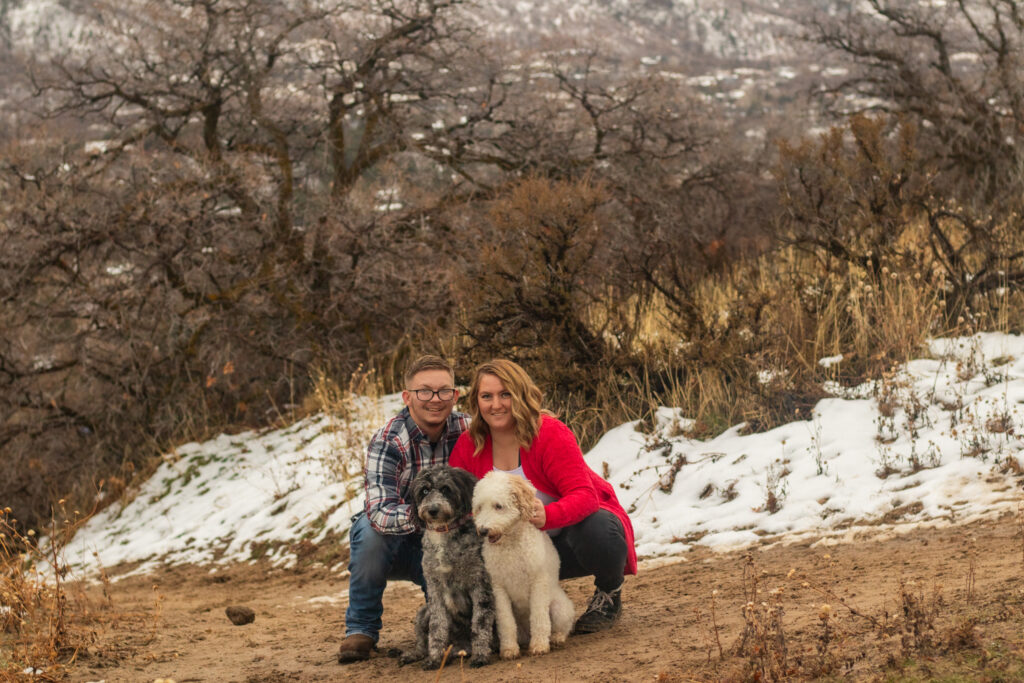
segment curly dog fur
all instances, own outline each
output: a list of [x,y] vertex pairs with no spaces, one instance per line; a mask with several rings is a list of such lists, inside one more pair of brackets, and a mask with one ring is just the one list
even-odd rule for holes
[[536,491],[524,478],[493,470],[477,483],[472,502],[474,521],[480,535],[488,539],[483,548],[483,559],[491,580],[494,596],[501,659],[518,658],[520,651],[520,634],[528,644],[531,656],[546,653],[552,645],[564,644],[572,627],[574,614],[574,606],[559,584],[559,557],[550,537],[529,523]]
[[422,567],[427,590],[427,601],[416,616],[416,648],[402,655],[402,664],[426,658],[423,669],[438,669],[441,665],[445,650],[450,643],[460,645],[468,639],[471,651],[470,665],[476,667],[488,664],[492,648],[495,613],[490,580],[484,565],[481,551],[482,541],[471,521],[471,502],[476,479],[466,471],[444,465],[427,467],[419,472],[412,485],[414,510],[424,525]]

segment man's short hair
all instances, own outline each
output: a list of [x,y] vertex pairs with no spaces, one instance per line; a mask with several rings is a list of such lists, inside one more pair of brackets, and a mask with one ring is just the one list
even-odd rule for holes
[[411,362],[404,374],[404,381],[406,385],[410,384],[414,376],[419,373],[426,370],[443,370],[454,377],[454,371],[452,367],[446,360],[439,356],[435,355],[423,355]]

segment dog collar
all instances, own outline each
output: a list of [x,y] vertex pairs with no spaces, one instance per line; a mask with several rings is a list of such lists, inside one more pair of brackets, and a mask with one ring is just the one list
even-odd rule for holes
[[459,528],[472,518],[472,513],[468,513],[454,522],[448,524],[428,526],[428,530],[443,533],[447,533]]

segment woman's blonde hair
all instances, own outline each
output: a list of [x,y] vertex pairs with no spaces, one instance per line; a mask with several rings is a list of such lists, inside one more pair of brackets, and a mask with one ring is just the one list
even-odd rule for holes
[[497,377],[512,396],[511,409],[515,424],[516,437],[521,447],[529,448],[539,431],[541,414],[552,414],[541,408],[543,395],[541,391],[522,367],[515,362],[505,359],[494,359],[478,366],[475,370],[468,397],[468,408],[472,419],[469,429],[475,447],[474,456],[482,451],[489,428],[487,424],[481,416],[478,403],[478,395],[481,378],[485,375],[491,375]]

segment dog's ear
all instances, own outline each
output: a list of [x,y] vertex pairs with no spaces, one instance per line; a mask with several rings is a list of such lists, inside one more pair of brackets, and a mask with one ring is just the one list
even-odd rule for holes
[[509,475],[514,503],[520,514],[523,519],[529,519],[533,513],[533,502],[535,495],[532,485],[526,480],[517,476]]
[[452,467],[450,473],[451,477],[458,490],[460,499],[460,507],[463,506],[468,510],[471,508],[473,492],[475,486],[477,482],[476,477],[464,469]]
[[451,473],[452,477],[461,490],[467,491],[471,495],[477,481],[477,479],[469,472],[461,468],[453,467]]

